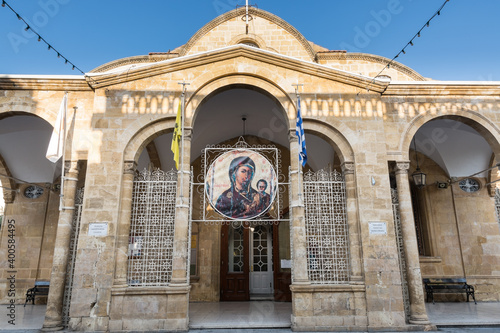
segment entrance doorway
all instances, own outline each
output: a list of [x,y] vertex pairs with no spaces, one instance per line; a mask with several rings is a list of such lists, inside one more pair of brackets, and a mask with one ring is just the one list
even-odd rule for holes
[[[290,285],[291,281],[291,273],[282,268],[282,263],[288,260],[282,258],[284,250],[280,251],[279,233],[289,230],[288,223],[270,224],[264,224],[254,225],[250,222],[242,222],[235,226],[224,224],[222,228],[221,239],[221,266],[220,297],[221,301],[273,300],[278,301],[291,301]],[[288,247],[289,253],[289,244],[285,244],[280,247]],[[284,235],[289,237],[289,232]]]
[[272,295],[274,290],[273,283],[272,254],[272,228],[268,225],[259,225],[250,228],[250,296],[261,296]]

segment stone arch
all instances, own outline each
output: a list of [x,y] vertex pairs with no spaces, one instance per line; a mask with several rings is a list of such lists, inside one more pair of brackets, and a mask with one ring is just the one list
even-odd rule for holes
[[399,151],[401,152],[403,160],[409,160],[409,151],[412,140],[419,128],[429,121],[437,119],[449,119],[461,122],[471,127],[481,134],[490,146],[495,156],[500,156],[500,129],[492,122],[483,115],[477,112],[468,110],[470,111],[459,111],[452,115],[448,114],[440,114],[436,115],[426,114],[420,114],[413,119],[406,127],[401,136],[399,144]]
[[[302,34],[287,22],[275,15],[263,10],[253,7],[249,7],[249,14],[272,22],[286,31],[296,39],[302,46],[304,50],[309,56],[311,61],[316,61],[316,53],[311,45]],[[195,33],[185,45],[181,48],[179,55],[180,57],[187,55],[197,42],[209,32],[225,22],[246,14],[244,6],[221,15],[208,23]]]
[[48,110],[40,107],[36,105],[32,98],[25,97],[18,100],[17,99],[18,103],[14,104],[0,103],[0,120],[8,117],[22,115],[27,115],[36,116],[44,120],[51,125],[55,123],[59,107],[58,105],[56,110]]
[[137,161],[142,151],[147,145],[150,142],[163,134],[172,132],[175,126],[175,115],[170,117],[161,119],[155,122],[150,123],[142,127],[137,123],[127,130],[125,133],[134,133],[127,138],[129,139],[121,137],[128,142],[124,150],[123,161]]
[[282,107],[283,115],[290,129],[292,125],[291,122],[295,116],[293,116],[296,112],[295,104],[289,94],[281,87],[277,84],[269,80],[262,76],[245,74],[230,74],[214,78],[199,86],[188,99],[186,105],[186,121],[185,126],[192,127],[196,121],[196,117],[199,111],[199,107],[208,96],[221,89],[227,88],[235,85],[254,87],[265,92],[276,99]]
[[[16,184],[15,182],[12,178],[8,178],[13,176],[12,175],[7,165],[1,155],[0,156],[0,173],[3,175],[0,175],[0,181],[1,185],[5,188],[2,188],[3,196],[5,203],[9,203],[13,201],[16,192],[11,190],[7,189],[7,187],[13,190],[17,189],[16,188]],[[7,176],[2,176],[5,175]]]
[[354,162],[354,151],[351,144],[347,139],[342,133],[346,133],[350,131],[345,125],[341,124],[339,125],[340,129],[339,129],[328,123],[315,119],[303,119],[304,129],[305,133],[311,133],[321,138],[330,144],[333,148],[336,154],[339,156],[341,163],[350,162]]
[[[56,122],[57,112],[49,112],[45,109],[41,109],[37,107],[36,102],[34,102],[32,98],[26,97],[18,100],[16,104],[8,104],[0,103],[0,122],[4,119],[11,117],[22,116],[27,116],[39,118],[52,126]],[[0,154],[0,173],[7,176],[0,175],[0,180],[3,185],[11,189],[16,189],[17,187],[16,181],[9,177],[13,176],[7,163]],[[10,203],[14,200],[16,192],[6,189],[2,189],[3,196],[6,203]]]

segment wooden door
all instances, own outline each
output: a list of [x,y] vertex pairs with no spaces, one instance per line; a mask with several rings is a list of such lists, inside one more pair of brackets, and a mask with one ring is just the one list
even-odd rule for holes
[[242,226],[235,228],[233,226],[223,225],[221,237],[221,262],[220,301],[246,301],[250,299],[249,292],[249,229]]

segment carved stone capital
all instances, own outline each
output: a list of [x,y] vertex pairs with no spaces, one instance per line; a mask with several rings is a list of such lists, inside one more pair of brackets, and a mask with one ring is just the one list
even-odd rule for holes
[[77,161],[65,161],[64,164],[65,169],[65,173],[74,173],[78,174],[80,170],[80,163]]
[[184,139],[187,140],[191,141],[192,138],[193,130],[191,127],[185,127],[184,130]]
[[396,175],[401,174],[408,174],[410,166],[410,161],[396,161],[394,165],[394,170],[396,174]]
[[134,161],[126,161],[124,162],[123,173],[126,174],[135,174],[136,169],[137,167],[137,163]]
[[343,163],[342,163],[341,167],[344,175],[350,174],[354,174],[355,168],[355,163],[350,161],[348,161]]
[[296,135],[295,129],[290,129],[288,133],[288,138],[290,143],[294,142],[298,142],[298,137]]
[[14,201],[16,192],[14,191],[8,190],[4,190],[3,193],[3,198],[5,203],[8,204],[13,203]]

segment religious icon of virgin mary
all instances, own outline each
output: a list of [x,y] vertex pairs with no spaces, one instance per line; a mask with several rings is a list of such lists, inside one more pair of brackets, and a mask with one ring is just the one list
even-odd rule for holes
[[[271,204],[270,198],[274,198],[275,186],[275,180],[274,171],[269,162],[262,156],[254,152],[242,150],[244,151],[229,152],[223,155],[211,166],[207,179],[208,196],[211,204],[217,212],[228,218],[235,219],[249,219],[257,217],[266,211]],[[273,185],[269,187],[270,193],[266,193],[265,189],[259,192],[254,188],[263,182],[267,185],[269,183]]]

